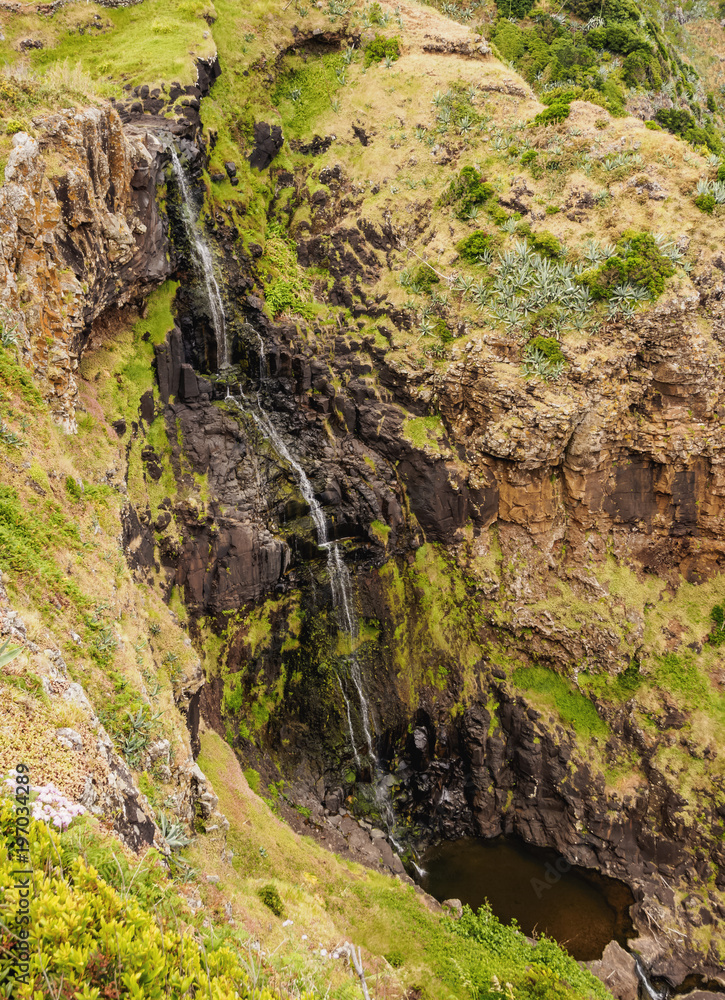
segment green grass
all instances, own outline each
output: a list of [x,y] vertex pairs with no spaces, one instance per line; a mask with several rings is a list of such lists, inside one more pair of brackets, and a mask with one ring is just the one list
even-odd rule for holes
[[407,418],[403,426],[403,436],[417,448],[422,449],[428,448],[436,452],[441,452],[441,440],[445,437],[446,433],[442,420],[437,416],[426,416],[428,417]]
[[[284,130],[291,138],[300,139],[311,138],[318,119],[332,111],[336,91],[341,87],[335,71],[344,65],[340,53],[332,53],[305,63],[300,56],[287,59],[274,91],[273,98],[280,111]],[[299,96],[295,101],[296,91]]]
[[[26,55],[34,69],[45,70],[66,60],[72,65],[78,61],[103,91],[121,93],[122,84],[147,84],[152,87],[161,83],[178,82],[184,85],[196,82],[195,60],[213,55],[215,47],[211,32],[202,15],[214,9],[206,0],[185,0],[172,4],[162,0],[146,0],[143,4],[126,8],[110,9],[93,4],[66,7],[48,20],[21,15],[14,19],[6,41],[0,44],[0,56],[13,63],[18,56],[13,44],[17,38],[40,33],[45,45],[42,50],[32,50]],[[92,23],[94,14],[99,14],[106,27],[104,31],[89,29],[80,34],[77,26]]]
[[87,602],[75,583],[60,568],[57,559],[61,549],[81,551],[83,547],[76,524],[65,517],[59,505],[33,497],[26,499],[20,497],[16,489],[0,483],[0,568],[21,582],[29,593],[39,600],[48,592],[64,595],[80,608]]
[[545,704],[556,709],[563,722],[574,727],[579,736],[590,737],[597,736],[606,737],[609,731],[607,726],[599,717],[594,706],[588,698],[572,688],[569,682],[556,673],[547,668],[537,667],[519,667],[513,672],[512,680],[518,687],[530,694],[536,695]]

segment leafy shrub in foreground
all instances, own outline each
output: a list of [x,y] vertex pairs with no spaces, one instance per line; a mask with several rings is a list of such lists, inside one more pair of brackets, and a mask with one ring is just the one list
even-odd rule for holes
[[[12,994],[18,1000],[29,1000],[42,996],[75,997],[127,997],[131,1000],[182,1000],[193,995],[223,1000],[254,997],[258,1000],[274,1000],[275,995],[266,988],[253,990],[247,971],[236,953],[226,943],[216,947],[210,942],[203,951],[193,932],[180,934],[175,920],[168,924],[161,915],[144,908],[137,899],[125,897],[107,883],[79,854],[69,859],[60,836],[43,823],[31,820],[28,839],[34,879],[34,893],[30,902],[27,944],[29,955],[28,982],[15,981]],[[22,940],[15,919],[21,899],[13,871],[18,865],[9,853],[14,825],[13,804],[6,798],[0,801],[0,909],[0,952],[4,956]],[[6,964],[0,974],[0,992],[5,989]]]

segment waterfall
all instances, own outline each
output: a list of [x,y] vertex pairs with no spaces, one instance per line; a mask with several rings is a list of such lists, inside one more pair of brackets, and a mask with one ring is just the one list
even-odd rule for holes
[[636,973],[641,985],[649,1000],[668,1000],[669,994],[668,990],[658,991],[650,981],[640,956],[635,953],[634,956]]
[[[308,505],[316,530],[318,546],[325,551],[334,607],[337,611],[339,628],[350,638],[350,676],[358,697],[366,754],[374,767],[376,775],[374,786],[376,802],[387,824],[389,839],[397,851],[402,850],[393,837],[395,818],[386,775],[381,770],[373,746],[369,708],[355,647],[359,634],[358,620],[354,608],[350,575],[336,542],[329,539],[325,515],[315,496],[312,485],[303,468],[293,456],[263,407],[259,393],[257,397],[258,409],[242,406],[246,400],[239,386],[239,400],[227,390],[226,398],[254,420],[263,435],[273,446],[279,455],[293,470],[301,493]],[[228,367],[224,309],[218,283],[215,276],[211,251],[204,238],[192,207],[193,203],[187,179],[174,146],[169,146],[172,163],[182,196],[182,218],[193,249],[194,258],[203,276],[217,345],[218,368]],[[337,678],[343,697],[350,742],[357,766],[361,769],[362,761],[355,738],[350,703],[338,673]],[[262,385],[267,377],[267,368],[264,341],[257,331],[259,347],[259,378]]]
[[[309,507],[316,531],[318,546],[326,552],[328,571],[330,579],[334,605],[341,613],[340,627],[354,640],[358,633],[356,619],[352,610],[352,600],[349,576],[336,543],[329,540],[325,515],[315,496],[313,487],[303,468],[291,454],[279,432],[261,406],[258,412],[251,408],[245,408],[237,398],[227,395],[229,399],[243,412],[250,415],[265,438],[270,441],[277,453],[293,470],[301,493]],[[360,702],[367,752],[374,761],[367,702],[363,690],[359,667],[353,654],[354,667],[351,672]],[[339,676],[338,678],[345,702],[350,741],[358,768],[361,762],[355,739],[349,703]],[[245,399],[239,387],[240,399]]]
[[[358,619],[354,609],[350,575],[336,542],[329,539],[325,514],[315,496],[313,487],[303,468],[290,452],[285,442],[260,403],[258,412],[241,404],[245,397],[239,386],[239,400],[228,393],[227,397],[243,412],[250,415],[266,439],[270,441],[280,457],[289,465],[295,474],[301,494],[307,503],[315,526],[319,548],[325,550],[334,606],[338,614],[338,626],[349,638],[351,647],[349,661],[350,675],[358,697],[366,753],[375,770],[374,787],[376,802],[385,821],[390,841],[399,853],[402,849],[394,837],[395,817],[386,777],[379,765],[373,744],[369,706],[364,690],[360,666],[354,647],[359,635]],[[337,678],[343,695],[350,743],[359,769],[362,762],[356,742],[349,701],[338,673]]]
[[181,211],[184,224],[192,246],[195,260],[203,276],[213,325],[217,349],[217,367],[223,368],[228,366],[225,320],[220,290],[214,272],[212,254],[204,238],[192,208],[193,202],[187,179],[174,146],[169,146],[174,173],[180,188],[182,199]]

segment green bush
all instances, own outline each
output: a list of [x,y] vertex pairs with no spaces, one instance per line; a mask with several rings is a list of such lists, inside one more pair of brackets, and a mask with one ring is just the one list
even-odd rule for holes
[[263,903],[277,916],[280,917],[284,915],[284,908],[282,900],[277,889],[273,884],[269,883],[258,890],[258,894]]
[[658,61],[652,53],[640,49],[632,52],[625,58],[622,69],[622,78],[629,87],[646,87],[660,89],[662,80]]
[[526,17],[534,6],[534,0],[494,0],[501,16],[507,19],[514,18],[518,20]]
[[698,195],[694,200],[695,205],[703,212],[709,215],[712,215],[714,211],[716,203],[714,195],[710,193]]
[[527,345],[527,352],[539,351],[548,361],[554,364],[565,363],[565,358],[558,341],[554,338],[548,338],[540,335],[533,338]]
[[527,223],[521,223],[517,230],[517,234],[526,237],[531,248],[540,255],[552,259],[558,259],[564,255],[564,249],[560,241],[551,233],[547,231],[537,232],[533,231]]
[[5,126],[5,132],[9,135],[13,135],[24,130],[26,126],[19,120],[14,118],[7,119]]
[[521,157],[521,161],[522,165],[527,165],[531,164],[535,162],[538,156],[538,151],[531,149],[524,152],[524,153]]
[[497,25],[492,38],[503,60],[515,62],[526,52],[525,34],[518,26],[507,20],[502,20]]
[[642,50],[649,53],[653,51],[651,45],[631,28],[623,24],[612,23],[592,30],[587,35],[587,42],[593,49],[605,49],[618,54],[627,55],[637,50]]
[[491,236],[480,230],[477,230],[457,243],[456,248],[459,256],[464,260],[470,263],[475,263],[480,255],[493,248],[493,241]]
[[661,253],[652,234],[643,232],[627,231],[617,245],[618,254],[605,261],[600,267],[585,272],[578,280],[589,289],[593,297],[599,300],[608,299],[617,286],[631,284],[647,290],[653,299],[658,297],[664,289],[666,279],[675,273],[675,269],[670,260]]
[[725,162],[721,162],[718,166],[717,171],[717,180],[721,182],[725,181]]
[[689,142],[695,146],[705,145],[713,152],[718,153],[722,150],[722,141],[711,121],[703,126],[697,124],[696,120],[690,112],[683,109],[659,109],[655,116],[656,120],[670,132]]
[[722,605],[716,605],[711,609],[710,618],[713,624],[707,639],[708,643],[713,646],[719,646],[725,643],[725,607]]
[[550,125],[560,123],[570,116],[570,103],[564,100],[560,99],[554,101],[551,105],[534,117],[533,123],[537,125]]
[[398,60],[400,56],[400,40],[397,36],[389,38],[377,34],[365,47],[364,54],[364,61],[366,68],[372,64],[380,62],[387,57],[394,61]]
[[663,131],[662,126],[655,121],[651,120],[647,120],[645,123],[645,127],[650,130],[657,131]]
[[470,165],[462,169],[457,177],[450,184],[445,201],[457,203],[456,214],[459,218],[465,217],[473,206],[483,205],[493,198],[493,186],[489,183],[485,182],[477,170]]
[[[88,837],[87,827],[78,839],[75,823],[61,836],[43,822],[31,820],[28,838],[30,846],[30,866],[35,872],[27,930],[28,962],[27,983],[16,982],[10,992],[19,999],[46,996],[69,998],[127,997],[134,1000],[181,1000],[190,996],[209,997],[220,1000],[255,996],[269,1000],[280,993],[254,985],[242,961],[218,934],[202,944],[191,927],[182,932],[174,915],[169,883],[151,854],[130,874],[129,862],[109,845],[102,849]],[[10,854],[14,814],[12,801],[2,798],[0,806],[0,919],[6,931],[0,942],[0,952],[8,955],[14,933],[7,929],[20,912],[20,887],[13,872],[19,865]],[[0,990],[5,996],[8,984],[5,966],[0,974]],[[102,872],[119,885],[118,890],[108,883]]]
[[411,284],[421,292],[427,294],[431,292],[433,286],[440,282],[440,277],[431,266],[425,263],[421,263],[413,273],[411,280]]

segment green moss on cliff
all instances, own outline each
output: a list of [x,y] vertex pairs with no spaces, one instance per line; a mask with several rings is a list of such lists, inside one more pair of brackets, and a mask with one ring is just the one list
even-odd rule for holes
[[608,726],[600,719],[595,707],[587,697],[578,691],[565,679],[553,671],[542,667],[519,667],[513,672],[512,679],[515,684],[527,693],[533,703],[555,708],[562,722],[574,728],[578,736],[585,739],[595,737],[606,738],[609,732]]

